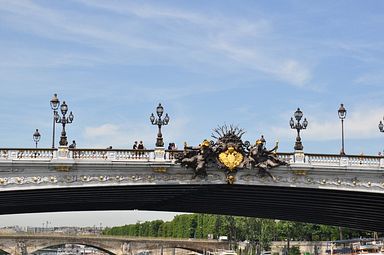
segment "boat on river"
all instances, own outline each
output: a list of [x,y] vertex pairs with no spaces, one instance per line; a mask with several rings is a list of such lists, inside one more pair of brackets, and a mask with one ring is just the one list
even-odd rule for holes
[[330,243],[329,248],[325,251],[329,255],[384,255],[384,245],[382,240],[368,239],[354,239],[352,240],[344,240],[334,241]]

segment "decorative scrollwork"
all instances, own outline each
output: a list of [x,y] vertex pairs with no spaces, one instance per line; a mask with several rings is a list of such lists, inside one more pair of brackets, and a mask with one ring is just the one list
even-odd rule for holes
[[207,177],[207,169],[211,166],[217,167],[221,169],[225,169],[227,183],[233,184],[235,180],[235,174],[237,170],[245,168],[258,169],[259,176],[263,177],[267,175],[275,180],[274,176],[268,170],[281,165],[287,165],[287,163],[277,157],[276,152],[278,145],[277,141],[275,147],[268,151],[265,147],[266,142],[263,136],[253,145],[248,141],[243,142],[241,138],[245,131],[232,125],[229,126],[225,125],[224,126],[213,129],[212,137],[216,139],[217,142],[205,140],[197,147],[190,147],[185,143],[183,152],[175,156],[177,162],[186,167],[194,169],[194,179],[196,176]]

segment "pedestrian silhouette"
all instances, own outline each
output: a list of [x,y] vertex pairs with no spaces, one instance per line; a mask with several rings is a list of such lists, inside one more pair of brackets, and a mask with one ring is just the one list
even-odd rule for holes
[[71,145],[69,145],[69,148],[76,148],[76,143],[74,139]]
[[141,140],[137,147],[137,149],[142,150],[144,150],[144,146],[142,141]]

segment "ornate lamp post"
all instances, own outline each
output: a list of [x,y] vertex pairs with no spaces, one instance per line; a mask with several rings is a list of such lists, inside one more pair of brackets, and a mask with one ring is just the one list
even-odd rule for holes
[[37,128],[33,135],[33,139],[36,145],[36,150],[37,148],[37,146],[41,136],[38,130]]
[[346,113],[347,113],[346,109],[345,109],[343,104],[341,104],[338,110],[338,114],[340,121],[341,119],[342,135],[342,147],[340,153],[340,155],[345,155],[344,146],[344,127],[343,123],[345,118],[346,118]]
[[297,150],[303,150],[303,146],[301,140],[300,134],[300,130],[305,129],[307,128],[308,122],[305,117],[304,120],[301,124],[300,121],[303,117],[303,113],[299,108],[295,111],[294,116],[296,120],[296,124],[291,116],[290,123],[290,127],[297,130],[297,135],[295,144],[294,149]]
[[[382,121],[380,121],[378,126],[380,131],[380,132],[384,132],[384,125]],[[383,119],[384,121],[384,116]]]
[[153,113],[151,114],[150,119],[151,123],[158,126],[158,132],[157,136],[156,147],[164,147],[164,144],[161,131],[161,126],[166,125],[168,124],[170,119],[167,113],[163,119],[161,118],[163,114],[164,110],[163,106],[159,103],[159,104],[156,109],[156,112],[158,117],[156,118]]
[[54,94],[54,95],[50,102],[51,108],[53,111],[53,126],[52,143],[52,148],[56,147],[55,146],[55,127],[57,112],[57,110],[59,106],[60,101],[59,100],[57,97],[57,94]]
[[68,144],[67,138],[66,136],[65,125],[73,122],[74,116],[71,111],[68,117],[66,117],[66,114],[68,110],[68,107],[64,100],[60,107],[60,110],[62,114],[62,116],[61,118],[56,110],[55,117],[56,123],[61,123],[63,127],[62,130],[59,144],[61,145],[59,146],[67,146]]

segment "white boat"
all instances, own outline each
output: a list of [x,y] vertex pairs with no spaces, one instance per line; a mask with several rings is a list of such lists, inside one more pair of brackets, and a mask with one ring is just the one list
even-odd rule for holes
[[237,253],[235,251],[231,250],[221,250],[217,252],[217,255],[237,255]]

